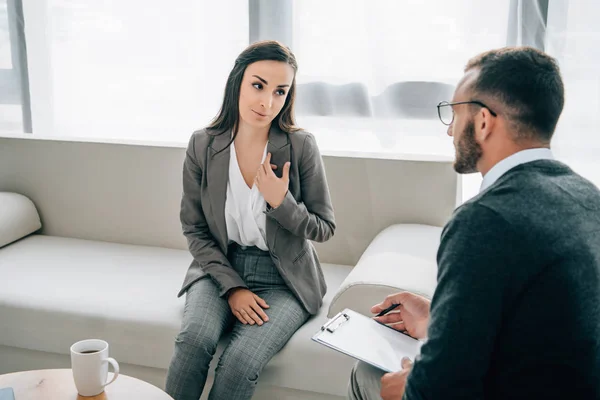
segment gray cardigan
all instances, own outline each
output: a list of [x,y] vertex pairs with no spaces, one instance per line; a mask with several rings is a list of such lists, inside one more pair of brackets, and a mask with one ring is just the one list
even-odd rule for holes
[[421,350],[421,358],[414,365],[407,382],[405,400],[438,399],[600,399],[600,190],[559,161],[537,160],[514,167],[480,194],[457,209],[453,217],[443,231],[438,254],[438,285],[432,300],[428,340]]
[[[275,209],[266,208],[266,241],[272,260],[290,289],[310,314],[315,314],[322,305],[322,299],[326,292],[326,285],[317,254],[310,241],[324,242],[333,236],[335,228],[334,215],[322,160],[313,135],[303,131],[286,134],[277,127],[271,126],[267,151],[272,154],[271,163],[277,165],[276,173],[279,177],[286,162],[291,161],[289,189],[282,204]],[[233,287],[246,287],[245,283],[231,266],[227,257],[228,241],[224,210],[229,170],[230,148],[226,147],[230,139],[228,134],[217,135],[204,129],[193,133],[189,143],[183,169],[183,190],[180,218],[193,260],[189,268],[178,296],[182,295],[196,281],[207,275],[218,285],[221,297]]]

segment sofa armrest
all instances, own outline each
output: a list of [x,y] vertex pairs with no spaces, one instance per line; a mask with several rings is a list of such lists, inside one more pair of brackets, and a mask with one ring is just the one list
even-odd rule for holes
[[437,274],[436,256],[442,228],[432,226],[411,224],[399,224],[388,227],[375,238],[364,252],[357,264],[341,285],[329,307],[328,315],[329,319],[345,308],[349,308],[364,315],[371,316],[370,307],[384,300],[387,295],[403,291],[408,291],[431,298],[435,289]]
[[34,232],[41,228],[41,221],[37,209],[30,199],[20,194],[7,192],[0,192],[0,248],[5,246]]

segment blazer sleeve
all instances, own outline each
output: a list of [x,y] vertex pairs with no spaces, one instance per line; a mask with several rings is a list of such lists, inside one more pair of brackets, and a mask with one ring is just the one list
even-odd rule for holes
[[272,208],[267,211],[267,216],[273,219],[286,230],[299,237],[318,242],[325,242],[333,236],[335,229],[334,213],[321,155],[313,135],[308,133],[305,138],[298,167],[303,202],[298,202],[288,190],[283,201],[277,208]]
[[184,235],[187,240],[190,253],[204,273],[208,274],[218,286],[220,296],[224,296],[228,290],[237,287],[247,287],[242,279],[233,268],[210,232],[202,206],[201,197],[202,169],[198,163],[195,151],[195,145],[196,133],[190,140],[183,167],[183,194],[181,203],[180,218]]

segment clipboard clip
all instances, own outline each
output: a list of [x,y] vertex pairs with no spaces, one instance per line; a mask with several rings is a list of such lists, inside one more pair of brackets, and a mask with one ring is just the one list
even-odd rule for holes
[[325,330],[331,333],[332,333],[343,324],[349,320],[351,318],[346,313],[342,313],[337,316],[329,321],[324,325],[321,327],[321,331],[325,331]]

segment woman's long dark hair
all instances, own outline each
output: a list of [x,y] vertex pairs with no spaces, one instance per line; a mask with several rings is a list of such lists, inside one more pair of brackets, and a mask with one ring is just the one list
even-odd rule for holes
[[294,71],[294,78],[290,87],[284,106],[272,122],[277,123],[282,132],[292,133],[301,129],[296,126],[294,115],[295,90],[296,82],[295,76],[298,68],[295,57],[289,48],[276,41],[260,41],[248,46],[236,59],[235,64],[227,79],[222,106],[218,114],[207,128],[214,131],[213,136],[233,131],[233,135],[228,147],[235,138],[238,132],[239,122],[239,99],[241,83],[247,66],[257,61],[270,60],[284,62],[290,65]]

